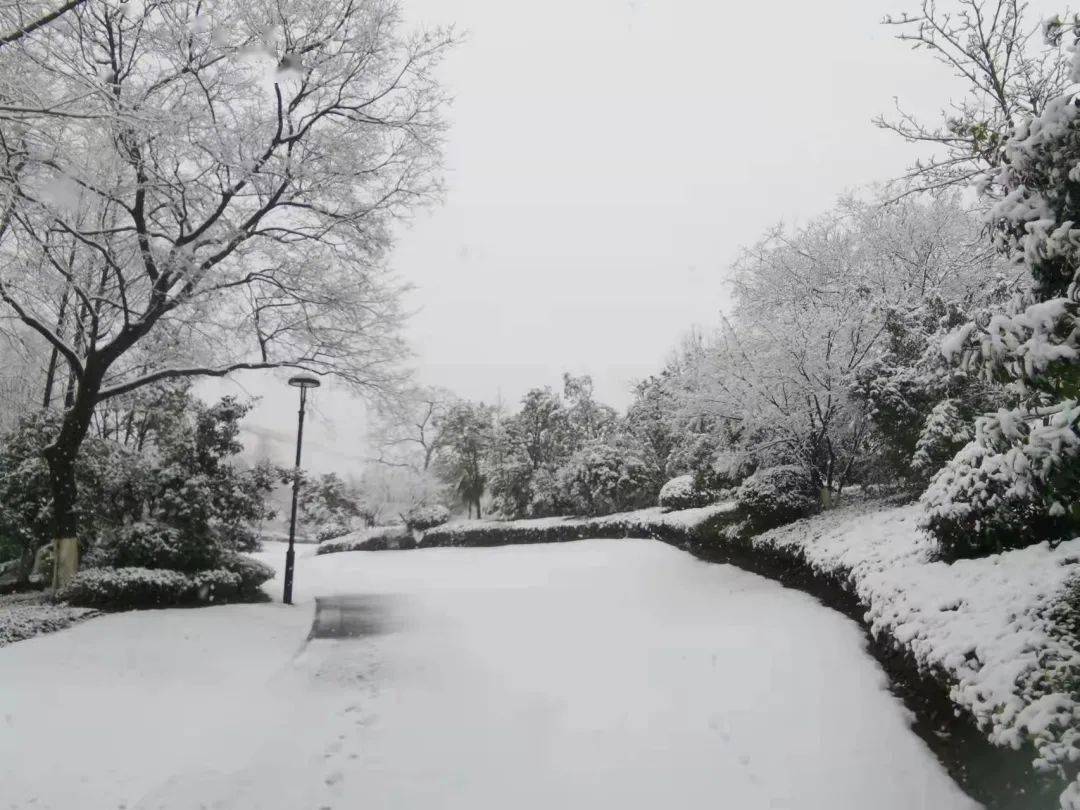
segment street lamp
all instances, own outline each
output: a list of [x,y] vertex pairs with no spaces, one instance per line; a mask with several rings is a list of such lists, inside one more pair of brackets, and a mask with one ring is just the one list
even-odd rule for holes
[[289,385],[300,388],[300,401],[295,464],[292,497],[289,537],[285,568],[283,600],[285,604],[292,604],[292,590],[295,555],[294,546],[297,511],[303,429],[307,392],[308,388],[316,388],[320,386],[319,380],[314,377],[306,375],[293,376],[288,381]]

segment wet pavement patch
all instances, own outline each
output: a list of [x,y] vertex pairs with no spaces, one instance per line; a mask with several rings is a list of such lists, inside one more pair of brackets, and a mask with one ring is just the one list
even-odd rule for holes
[[388,633],[401,628],[401,604],[403,596],[367,594],[362,595],[345,595],[317,598],[315,616],[309,637],[334,639],[357,638]]

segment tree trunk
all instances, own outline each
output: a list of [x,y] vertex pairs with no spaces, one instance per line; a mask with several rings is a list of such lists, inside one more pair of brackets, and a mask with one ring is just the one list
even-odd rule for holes
[[49,469],[54,517],[54,563],[52,583],[53,589],[63,588],[71,579],[78,568],[77,521],[76,505],[77,489],[75,473],[75,459],[76,447],[53,445],[46,454]]
[[[52,399],[59,359],[59,350],[54,346],[51,351],[50,358],[47,368],[42,407],[48,408]],[[69,293],[67,289],[61,301],[57,318],[56,335],[63,337],[64,329],[69,298]]]
[[55,590],[66,586],[78,569],[78,554],[77,533],[78,529],[76,463],[80,447],[89,430],[93,413],[94,401],[100,382],[89,388],[84,381],[78,388],[71,408],[66,411],[59,435],[43,453],[49,469],[50,487],[53,500],[54,542],[54,564],[52,585]]

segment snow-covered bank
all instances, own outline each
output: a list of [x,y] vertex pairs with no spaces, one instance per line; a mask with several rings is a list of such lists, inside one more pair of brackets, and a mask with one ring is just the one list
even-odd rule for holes
[[[918,528],[918,505],[884,508],[870,503],[831,511],[750,539],[755,551],[780,552],[801,560],[817,573],[839,580],[854,592],[866,610],[865,621],[873,634],[907,650],[922,668],[947,682],[953,702],[970,713],[994,744],[1018,749],[1028,744],[1036,750],[1035,766],[1042,770],[1056,769],[1074,781],[1080,768],[1080,641],[1075,634],[1080,606],[1080,538],[1050,548],[1047,543],[984,558],[947,563],[930,561],[932,547]],[[1075,781],[1061,801],[1068,810],[1080,809],[1080,789]]]
[[[857,627],[803,595],[730,567],[708,565],[655,542],[598,540],[565,545],[299,556],[296,579],[297,608],[268,604],[118,614],[1,650],[0,777],[4,800],[13,807],[154,810],[326,807],[455,808],[677,808],[948,810],[973,807],[909,728],[905,711],[889,693]],[[309,599],[331,593],[384,595],[396,630],[357,641],[314,641],[296,655],[311,618]],[[279,564],[283,549],[269,545],[262,558]]]

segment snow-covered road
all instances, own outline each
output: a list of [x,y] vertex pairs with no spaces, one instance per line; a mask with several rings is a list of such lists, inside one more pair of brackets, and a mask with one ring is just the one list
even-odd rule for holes
[[[890,694],[855,625],[800,594],[730,567],[705,564],[657,542],[622,540],[543,546],[339,554],[298,560],[296,608],[275,604],[118,614],[0,650],[0,808],[194,810],[198,808],[443,810],[656,808],[948,810],[973,807],[907,726],[903,707]],[[367,594],[371,634],[358,640],[313,640],[305,644],[315,595]],[[273,547],[266,557],[278,563],[281,548]]]

